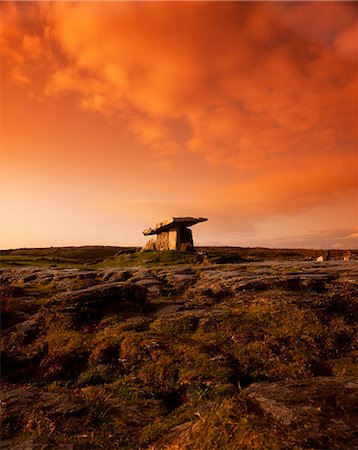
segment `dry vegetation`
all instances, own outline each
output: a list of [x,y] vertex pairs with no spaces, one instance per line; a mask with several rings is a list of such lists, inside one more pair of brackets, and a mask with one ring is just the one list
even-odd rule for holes
[[[166,268],[165,260],[163,266],[150,265],[151,269],[103,269],[66,272],[61,269],[4,270],[2,294],[2,373],[4,389],[3,440],[14,445],[15,439],[46,443],[56,448],[111,449],[128,448],[239,449],[286,448],[290,438],[288,432],[260,416],[240,395],[253,383],[266,381],[302,380],[320,376],[358,377],[358,367],[355,352],[357,345],[356,323],[358,316],[356,270],[353,263],[338,276],[333,276],[337,268],[333,265],[319,266],[311,263],[313,273],[305,278],[306,265],[298,261],[293,264],[205,266],[195,265]],[[112,282],[107,291],[98,291],[98,303],[93,298],[96,287]],[[129,300],[124,292],[128,285],[137,285]],[[303,445],[298,438],[290,447]],[[317,448],[325,448],[316,440]],[[326,273],[327,277],[312,276]]]

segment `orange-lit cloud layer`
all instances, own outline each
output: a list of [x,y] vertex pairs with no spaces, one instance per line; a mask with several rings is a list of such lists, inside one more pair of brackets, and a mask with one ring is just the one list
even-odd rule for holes
[[1,186],[5,216],[2,247],[67,244],[142,244],[141,229],[170,215],[205,215],[210,221],[197,227],[198,244],[336,247],[357,247],[357,4],[350,2],[174,2],[81,2],[15,3],[3,2],[1,43],[2,57],[2,167]]

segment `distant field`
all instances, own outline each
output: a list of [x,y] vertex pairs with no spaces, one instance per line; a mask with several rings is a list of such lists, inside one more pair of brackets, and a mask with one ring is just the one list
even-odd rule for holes
[[[234,258],[241,258],[244,260],[258,261],[271,260],[288,260],[305,259],[309,260],[314,259],[322,255],[323,256],[327,253],[328,249],[296,249],[253,247],[201,247],[197,250],[206,252],[210,256],[222,259],[221,263],[230,262],[236,262]],[[329,250],[331,259],[341,259],[350,251],[352,259],[358,259],[358,250],[341,249],[343,250]],[[229,261],[231,257],[233,261]]]
[[28,248],[4,250],[0,250],[0,262],[2,267],[13,266],[21,266],[28,265],[49,266],[53,265],[64,266],[76,266],[86,264],[93,264],[101,261],[118,253],[123,250],[127,251],[129,248],[122,247],[100,246],[83,246],[79,247],[59,247],[37,248]]
[[[108,267],[146,266],[205,263],[221,264],[272,260],[311,260],[326,254],[327,250],[299,249],[282,249],[231,247],[198,247],[196,252],[177,252],[171,251],[163,252],[149,251],[143,252],[137,247],[93,246],[85,246],[75,247],[66,247],[30,248],[0,250],[0,267],[36,266],[80,267],[85,266]],[[330,259],[342,259],[348,250],[330,250]],[[358,259],[358,250],[351,250],[351,259]]]

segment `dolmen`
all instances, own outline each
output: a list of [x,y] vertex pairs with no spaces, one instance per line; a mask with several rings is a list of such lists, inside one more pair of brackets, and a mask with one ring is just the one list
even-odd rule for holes
[[143,232],[144,236],[156,235],[156,238],[153,238],[148,241],[143,248],[143,250],[149,250],[166,251],[170,250],[177,251],[194,251],[192,232],[189,227],[201,222],[207,221],[207,218],[181,217],[171,217],[171,218],[157,224],[152,228],[145,229]]

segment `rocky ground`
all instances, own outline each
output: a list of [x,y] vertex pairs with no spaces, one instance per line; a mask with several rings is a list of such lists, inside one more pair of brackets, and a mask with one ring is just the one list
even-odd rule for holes
[[358,261],[320,261],[290,261],[225,264],[89,269],[46,267],[1,268],[2,432],[1,449],[85,449],[150,448],[154,449],[323,448],[358,448],[357,418],[358,390],[357,340],[358,292]]

